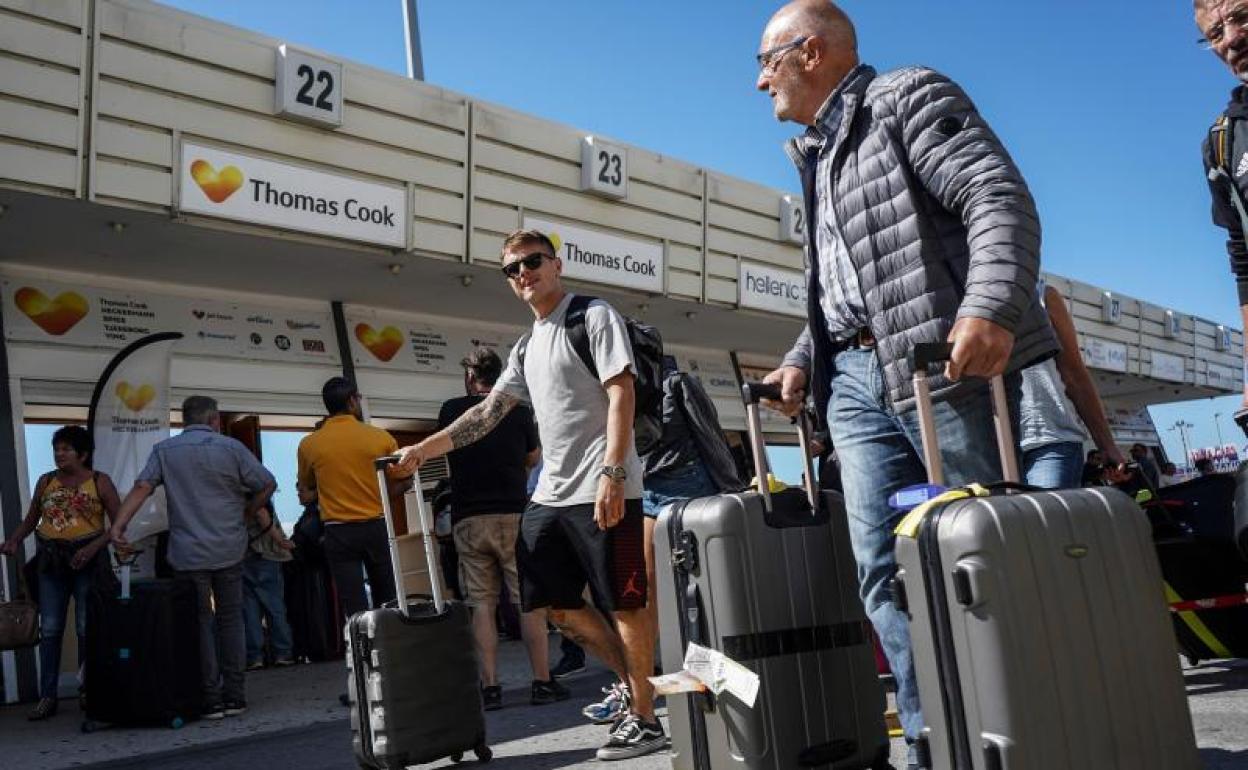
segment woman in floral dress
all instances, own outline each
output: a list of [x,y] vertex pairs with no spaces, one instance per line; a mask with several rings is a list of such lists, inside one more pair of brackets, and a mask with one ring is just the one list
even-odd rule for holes
[[41,637],[39,649],[41,669],[40,700],[28,717],[32,720],[46,719],[56,713],[62,642],[69,599],[74,598],[79,655],[85,650],[87,595],[94,577],[108,567],[106,548],[109,538],[105,516],[111,517],[119,506],[119,496],[110,477],[91,469],[92,439],[87,430],[79,426],[67,426],[55,431],[52,441],[56,469],[43,475],[37,482],[29,511],[17,529],[0,547],[0,552],[10,556],[16,554],[23,540],[34,530],[37,535],[39,563],[39,596]]

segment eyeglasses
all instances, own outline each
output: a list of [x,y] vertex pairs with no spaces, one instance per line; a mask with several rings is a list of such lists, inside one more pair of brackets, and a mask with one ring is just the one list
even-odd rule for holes
[[534,252],[502,266],[501,270],[508,279],[514,279],[518,277],[522,266],[530,271],[535,271],[540,268],[544,260],[552,257],[542,252]]
[[1242,4],[1224,15],[1221,20],[1210,27],[1202,38],[1198,39],[1197,44],[1206,49],[1212,49],[1223,44],[1229,27],[1233,27],[1241,33],[1248,32],[1248,4]]
[[787,43],[777,46],[755,55],[761,72],[769,72],[774,70],[774,68],[784,54],[801,46],[812,37],[809,35],[803,35]]

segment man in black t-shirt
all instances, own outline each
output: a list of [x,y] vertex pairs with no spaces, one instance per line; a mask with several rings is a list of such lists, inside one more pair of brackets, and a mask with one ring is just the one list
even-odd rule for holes
[[[512,604],[521,603],[515,550],[521,514],[528,502],[527,481],[529,470],[538,462],[541,452],[532,410],[520,405],[504,416],[496,428],[477,442],[455,450],[448,455],[451,477],[451,504],[454,540],[459,559],[461,590],[473,612],[473,629],[480,659],[484,703],[487,710],[501,708],[501,691],[496,672],[497,633],[495,611],[500,595],[500,573]],[[444,428],[485,398],[502,372],[502,361],[492,350],[478,346],[463,361],[466,396],[445,401],[439,413],[439,429]],[[570,693],[550,677],[545,611],[522,613],[521,626],[533,673],[531,704],[540,705],[566,699]]]

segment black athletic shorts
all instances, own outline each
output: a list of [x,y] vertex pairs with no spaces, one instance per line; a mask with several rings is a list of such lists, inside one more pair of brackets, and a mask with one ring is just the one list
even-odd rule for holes
[[601,531],[594,520],[594,503],[560,507],[529,503],[523,514],[516,548],[523,610],[528,611],[543,608],[574,610],[584,606],[583,591],[588,582],[596,605],[607,611],[640,609],[647,605],[647,584],[644,554],[643,513],[640,499],[625,500],[625,515],[615,527]]

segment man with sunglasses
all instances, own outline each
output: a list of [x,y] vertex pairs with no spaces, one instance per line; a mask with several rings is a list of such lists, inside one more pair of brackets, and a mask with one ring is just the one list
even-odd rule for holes
[[760,42],[758,88],[771,96],[775,117],[808,127],[787,149],[800,174],[804,190],[808,324],[779,368],[764,379],[781,385],[783,402],[773,405],[792,414],[803,405],[809,387],[839,459],[862,598],[895,674],[901,723],[911,747],[923,727],[906,617],[897,609],[888,585],[896,569],[893,528],[900,515],[886,503],[898,489],[925,482],[908,354],[919,342],[952,342],[952,357],[944,371],[928,371],[948,480],[951,485],[1001,478],[985,377],[1004,373],[1016,408],[1022,367],[1054,355],[1057,345],[1046,317],[1036,302],[1041,227],[1028,188],[1007,153],[961,88],[939,73],[918,66],[881,74],[859,61],[855,28],[844,12],[828,0],[800,0],[785,6],[770,19]]
[[[585,310],[583,323],[597,375],[592,374],[575,349],[565,320],[573,297],[561,285],[562,264],[549,237],[535,230],[521,230],[508,235],[502,247],[502,270],[516,296],[529,306],[536,317],[531,332],[513,348],[506,368],[486,398],[439,432],[403,451],[402,467],[413,471],[429,459],[476,442],[493,430],[516,405],[527,402],[534,410],[543,452],[543,466],[537,487],[522,516],[517,551],[523,609],[527,612],[544,608],[563,633],[601,658],[620,679],[604,701],[585,710],[597,721],[614,724],[607,742],[597,753],[599,760],[615,760],[644,755],[666,747],[666,734],[654,714],[653,691],[646,677],[652,673],[655,632],[646,609],[647,585],[643,542],[642,469],[632,437],[635,368],[624,318],[606,303],[595,299]],[[597,605],[610,612],[618,631],[582,596],[587,584]]]
[[[1210,130],[1202,149],[1204,167],[1212,195],[1212,220],[1228,232],[1227,249],[1236,283],[1243,323],[1248,329],[1248,246],[1244,240],[1248,228],[1248,120],[1248,41],[1248,0],[1195,0],[1195,22],[1202,36],[1198,42],[1222,60],[1241,83],[1233,89],[1229,103]],[[1248,408],[1248,378],[1245,378],[1243,406]],[[1248,359],[1248,335],[1245,335],[1245,355]]]

